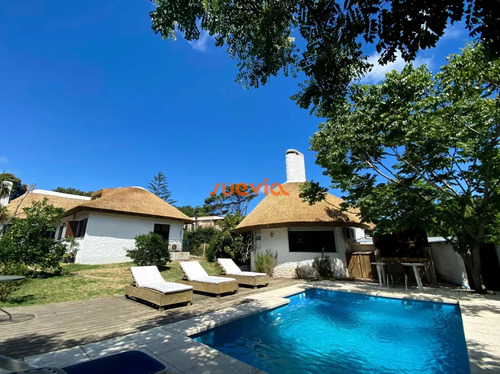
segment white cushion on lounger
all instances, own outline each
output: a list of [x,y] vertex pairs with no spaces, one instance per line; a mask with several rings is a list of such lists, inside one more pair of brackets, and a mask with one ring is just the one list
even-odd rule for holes
[[209,276],[200,264],[196,261],[189,261],[187,262],[180,262],[180,265],[184,273],[188,279],[189,280],[193,280],[194,278],[198,278],[209,277]]
[[236,265],[232,259],[228,258],[218,258],[217,260],[220,266],[222,267],[226,274],[236,274],[241,273],[241,269]]
[[246,271],[243,271],[240,273],[236,275],[239,275],[253,277],[268,275],[266,273],[262,273]]
[[230,282],[235,281],[235,279],[226,277],[208,276],[207,277],[203,277],[190,279],[191,281],[209,283],[216,283],[214,284]]
[[131,271],[133,276],[136,283],[139,287],[143,287],[143,284],[148,283],[154,283],[165,282],[158,269],[156,266],[138,266],[136,267],[131,267]]
[[231,274],[236,275],[252,277],[268,275],[265,273],[261,273],[246,271],[241,271],[241,269],[236,265],[232,259],[226,258],[218,258],[217,260],[219,264],[223,269],[226,274],[231,275]]
[[187,291],[193,289],[193,287],[192,286],[176,283],[171,282],[167,282],[163,281],[165,282],[155,283],[149,283],[141,287],[152,289],[163,293],[168,294],[180,292]]
[[150,288],[161,292],[168,293],[172,293],[184,291],[188,290],[193,288],[191,286],[170,282],[166,282],[161,275],[157,267],[155,266],[141,266],[137,267],[131,267],[131,271],[135,281],[138,287]]

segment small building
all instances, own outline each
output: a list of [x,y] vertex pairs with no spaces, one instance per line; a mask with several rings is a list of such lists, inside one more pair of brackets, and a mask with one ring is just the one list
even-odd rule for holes
[[[325,201],[310,205],[300,197],[300,185],[306,181],[304,158],[303,154],[293,149],[286,151],[286,169],[287,181],[281,185],[288,195],[282,193],[276,194],[269,193],[237,227],[240,232],[252,232],[253,238],[253,249],[251,255],[252,268],[257,253],[264,253],[268,250],[277,255],[277,264],[288,262],[297,262],[314,259],[323,251],[331,257],[340,259],[347,269],[346,249],[348,248],[347,241],[365,238],[365,229],[371,228],[368,224],[362,223],[359,217],[359,211],[354,209],[342,212],[340,206],[343,200],[328,193]],[[275,192],[279,192],[279,188],[275,188]]]
[[53,205],[64,209],[65,213],[56,227],[56,239],[62,239],[66,237],[74,237],[78,247],[75,262],[85,264],[101,264],[126,262],[131,260],[126,255],[126,249],[133,249],[135,245],[135,236],[154,232],[160,235],[169,242],[172,251],[182,251],[183,228],[185,223],[191,223],[192,219],[147,190],[140,187],[126,187],[124,188],[102,189],[87,197],[42,190],[35,190],[12,201],[8,208],[11,215],[17,210],[16,217],[23,218],[24,213],[22,208],[29,206],[34,201],[42,201],[45,197]]
[[191,223],[186,225],[185,228],[188,231],[192,231],[199,227],[205,227],[203,228],[211,227],[218,228],[220,224],[221,221],[224,220],[224,217],[218,216],[201,216],[197,217],[193,217],[194,222]]

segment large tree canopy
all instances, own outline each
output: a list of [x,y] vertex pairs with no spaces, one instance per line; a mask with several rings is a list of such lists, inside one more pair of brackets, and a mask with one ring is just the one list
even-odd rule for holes
[[[450,56],[447,63],[434,77],[425,66],[414,69],[410,64],[400,73],[392,71],[380,85],[353,85],[332,119],[321,125],[311,142],[313,150],[318,152],[317,163],[325,168],[335,187],[347,192],[347,203],[360,207],[363,218],[376,224],[379,232],[388,232],[411,226],[419,226],[444,237],[448,237],[472,274],[472,282],[476,290],[481,290],[479,246],[485,243],[497,241],[500,237],[500,155],[499,148],[500,126],[500,58],[489,62],[485,57],[485,49],[480,45],[470,45],[463,50],[463,54]],[[317,200],[317,190],[312,183],[304,195]]]
[[330,117],[334,111],[336,103],[344,98],[349,83],[367,72],[369,68],[362,50],[362,42],[374,44],[381,56],[380,61],[384,63],[394,60],[399,52],[406,61],[412,60],[420,49],[433,47],[442,36],[447,25],[464,19],[471,36],[482,41],[490,57],[498,56],[500,52],[500,15],[497,2],[486,0],[390,0],[386,1],[376,0],[357,1],[299,0],[230,1],[226,0],[153,0],[157,7],[151,14],[153,30],[166,38],[176,39],[176,31],[182,32],[187,40],[199,39],[201,30],[206,30],[215,40],[217,46],[227,45],[229,54],[238,61],[239,72],[237,80],[248,86],[257,87],[282,70],[286,76],[299,70],[308,78],[300,86],[300,91],[295,97],[300,106],[306,108],[311,107],[324,117]]

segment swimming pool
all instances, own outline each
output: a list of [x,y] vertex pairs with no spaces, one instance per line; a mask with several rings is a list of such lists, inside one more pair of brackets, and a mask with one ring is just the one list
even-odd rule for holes
[[193,336],[195,340],[210,346],[230,356],[269,373],[469,373],[468,358],[459,305],[378,297],[354,293],[338,292],[319,289],[311,289],[291,297],[288,305],[240,319]]

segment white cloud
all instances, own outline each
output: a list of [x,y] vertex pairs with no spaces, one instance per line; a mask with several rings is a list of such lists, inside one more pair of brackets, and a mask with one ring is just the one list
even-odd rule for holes
[[[379,83],[384,79],[386,74],[391,71],[395,70],[399,72],[403,69],[406,63],[401,56],[400,52],[397,52],[395,61],[388,63],[384,65],[380,65],[378,62],[380,55],[375,53],[375,54],[369,56],[367,60],[373,66],[370,72],[360,79],[360,83],[370,84],[374,84]],[[424,64],[428,66],[428,67],[432,67],[433,61],[433,57],[421,58],[423,57],[418,57],[412,62],[414,67],[417,67]]]
[[8,162],[8,161],[7,157],[1,156],[0,157],[0,164],[7,164]]
[[199,39],[194,41],[190,41],[188,42],[192,47],[193,49],[201,52],[205,52],[207,48],[208,41],[211,39],[209,34],[207,31],[203,30],[202,29]]

